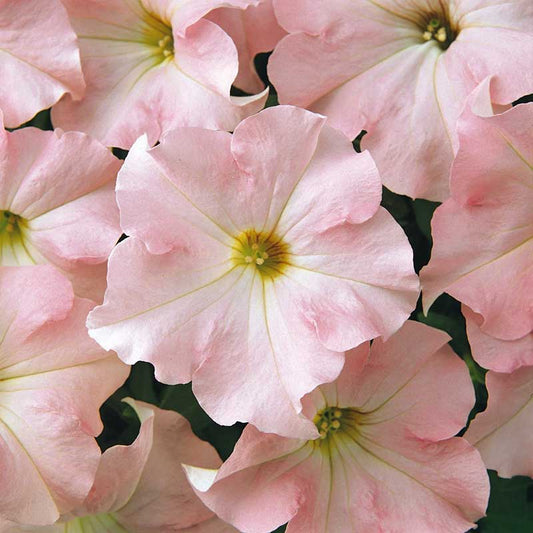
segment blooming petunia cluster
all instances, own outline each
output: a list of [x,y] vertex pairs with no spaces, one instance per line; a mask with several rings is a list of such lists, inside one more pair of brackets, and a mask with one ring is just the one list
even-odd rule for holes
[[464,533],[491,519],[489,500],[493,480],[533,474],[533,98],[533,2],[521,0],[0,0],[0,459],[0,533],[269,533],[283,527],[288,533]]

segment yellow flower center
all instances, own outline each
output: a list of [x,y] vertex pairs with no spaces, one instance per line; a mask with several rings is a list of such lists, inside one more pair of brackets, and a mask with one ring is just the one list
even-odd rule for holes
[[348,442],[360,440],[362,426],[364,423],[365,414],[353,408],[347,407],[331,406],[327,406],[316,413],[313,421],[319,432],[320,437],[315,440],[309,441],[309,445],[323,453],[330,454],[337,448],[338,440]]
[[168,20],[164,20],[157,14],[150,12],[143,8],[141,12],[142,22],[142,41],[153,48],[153,55],[161,62],[174,56],[174,42],[172,28]]
[[63,524],[65,533],[76,533],[97,532],[104,531],[108,533],[128,533],[126,529],[120,524],[112,513],[102,513],[104,514],[91,515],[75,518]]
[[158,41],[158,46],[161,54],[166,58],[170,57],[174,55],[174,43],[173,39],[172,34],[167,34]]
[[455,33],[452,29],[451,25],[445,20],[438,17],[433,17],[429,19],[423,33],[423,40],[428,41],[435,40],[443,50],[447,49],[456,37]]
[[324,440],[341,429],[343,425],[343,419],[345,416],[347,410],[336,407],[326,407],[318,412],[315,416],[313,420],[320,434],[320,439]]
[[4,211],[0,210],[0,235],[5,234],[14,234],[20,232],[19,225],[22,218],[14,214],[9,211]]
[[262,276],[275,277],[282,275],[288,263],[289,253],[287,244],[272,234],[267,234],[253,230],[246,230],[235,238],[233,260],[238,265],[250,266],[256,268]]
[[0,210],[0,266],[7,266],[30,265],[37,263],[34,251],[30,253],[29,244],[25,240],[24,236],[26,228],[26,221],[18,215],[6,210]]

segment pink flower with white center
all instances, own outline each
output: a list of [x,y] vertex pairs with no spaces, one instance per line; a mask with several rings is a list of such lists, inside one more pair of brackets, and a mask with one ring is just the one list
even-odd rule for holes
[[257,6],[252,5],[244,10],[225,8],[220,8],[212,11],[206,18],[218,24],[233,40],[237,48],[239,56],[239,72],[234,82],[235,86],[249,93],[257,92],[264,89],[264,84],[259,77],[255,69],[254,58],[259,53],[272,51],[276,45],[287,33],[279,25],[275,16],[271,0],[261,0]]
[[344,351],[374,337],[393,334],[404,322],[417,301],[418,281],[412,266],[412,251],[401,228],[379,204],[381,196],[380,176],[369,153],[356,154],[346,136],[324,125],[325,118],[291,106],[277,106],[244,120],[232,134],[185,127],[168,133],[157,147],[151,148],[144,136],[132,148],[117,181],[117,194],[123,230],[131,236],[116,247],[110,257],[108,287],[104,302],[88,319],[89,334],[107,349],[114,349],[125,362],[148,361],[154,365],[157,379],[164,383],[193,382],[193,391],[209,415],[220,424],[249,421],[266,431],[290,435],[316,436],[315,426],[300,415],[300,398],[322,383],[334,380],[344,364]]
[[76,132],[44,131],[34,128],[25,128],[9,133],[1,127],[0,132],[0,266],[12,266],[51,263],[70,279],[77,295],[101,302],[106,284],[106,264],[108,256],[121,234],[114,190],[116,176],[121,164],[103,145],[84,134]]
[[507,104],[533,91],[533,3],[529,0],[337,0],[273,0],[277,20],[290,34],[278,44],[269,62],[269,76],[278,91],[280,102],[305,107],[328,116],[331,124],[340,129],[352,139],[363,129],[368,131],[362,144],[373,153],[386,186],[397,193],[441,201],[448,197],[449,173],[457,143],[455,124],[469,94],[486,76],[495,75],[491,99],[498,104]]
[[421,272],[424,308],[428,308],[441,293],[445,292],[464,303],[483,318],[481,328],[485,333],[503,340],[514,340],[528,334],[533,328],[533,270],[530,265],[533,251],[533,104],[521,104],[501,114],[493,116],[489,96],[489,78],[474,93],[458,123],[460,145],[451,173],[451,198],[436,209],[432,222],[433,249],[430,262]]
[[197,462],[208,468],[217,468],[221,462],[216,452],[211,446],[194,435],[187,420],[175,412],[162,410],[154,406],[130,399],[126,399],[136,412],[141,422],[140,432],[136,440],[129,446],[117,445],[106,450],[101,456],[94,483],[89,494],[83,503],[69,514],[62,517],[56,525],[45,527],[21,527],[11,524],[0,525],[2,533],[20,533],[27,531],[38,533],[80,533],[89,531],[97,533],[169,533],[179,531],[185,533],[236,533],[235,529],[216,517],[195,495],[188,482],[181,466],[183,462]]
[[498,372],[508,373],[524,366],[533,366],[533,331],[520,338],[513,340],[504,340],[493,337],[483,332],[481,328],[483,321],[482,317],[463,305],[462,312],[466,320],[466,328],[469,341],[474,359],[483,367]]
[[106,353],[86,334],[85,319],[95,303],[74,297],[70,283],[50,265],[30,267],[0,267],[0,469],[2,476],[0,487],[0,516],[18,522],[34,524],[49,524],[82,502],[90,491],[98,465],[100,452],[94,437],[103,430],[98,411],[103,401],[119,387],[127,377],[128,369],[115,355]]
[[479,451],[488,468],[496,470],[500,477],[511,477],[517,475],[523,475],[533,477],[533,434],[531,430],[533,422],[533,366],[520,368],[509,374],[490,371],[486,376],[486,383],[489,395],[487,410],[477,415],[471,424],[465,436]]
[[251,97],[230,97],[230,88],[238,72],[238,54],[234,42],[218,25],[203,18],[210,10],[220,7],[244,8],[258,4],[259,0],[109,0],[104,4],[99,0],[64,0],[73,26],[79,38],[83,70],[87,84],[85,99],[78,102],[66,96],[52,111],[52,118],[55,125],[68,129],[78,129],[91,134],[107,145],[128,149],[139,136],[146,133],[151,146],[168,130],[180,126],[194,126],[231,131],[241,119],[260,110],[266,101],[268,90]]
[[233,453],[218,471],[184,466],[200,498],[223,519],[247,533],[266,533],[288,521],[287,533],[396,531],[448,533],[467,531],[483,515],[487,505],[489,490],[487,473],[478,452],[465,439],[453,437],[464,425],[474,402],[474,393],[466,366],[446,344],[448,338],[445,333],[416,322],[408,322],[386,342],[381,339],[374,340],[371,347],[366,343],[348,353],[345,367],[335,383],[322,386],[304,399],[306,416],[316,424],[321,437],[309,441],[261,433],[252,426],[247,426]]
[[60,0],[23,0],[25,1],[0,0],[0,108],[3,112],[5,124],[9,128],[16,127],[29,120],[38,112],[49,107],[57,102],[63,94],[68,93],[77,100],[83,96],[85,88],[76,36],[71,26],[65,9]]

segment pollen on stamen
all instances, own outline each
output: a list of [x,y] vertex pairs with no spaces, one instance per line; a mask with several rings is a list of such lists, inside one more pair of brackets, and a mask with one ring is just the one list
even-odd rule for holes
[[344,414],[342,410],[338,408],[326,407],[317,413],[314,419],[314,423],[319,431],[320,440],[324,440],[341,429]]
[[446,13],[442,13],[442,15],[437,16],[433,16],[428,20],[427,18],[425,23],[421,24],[420,28],[422,31],[422,37],[424,41],[436,41],[442,50],[446,50],[456,38],[457,34],[453,24]]
[[[164,56],[162,57],[168,58],[174,55],[174,44],[173,39],[171,35],[166,35],[160,39],[157,43],[159,48],[159,52]],[[171,31],[170,27],[168,31]]]
[[235,238],[233,249],[234,253],[232,258],[236,265],[253,265],[262,276],[267,276],[270,278],[274,278],[282,274],[289,263],[289,253],[287,245],[273,233],[262,233],[251,229],[243,232]]

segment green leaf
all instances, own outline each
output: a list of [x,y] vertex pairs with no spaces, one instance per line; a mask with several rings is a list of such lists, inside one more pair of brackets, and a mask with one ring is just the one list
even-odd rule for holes
[[491,486],[491,494],[488,508],[487,516],[479,521],[477,532],[482,533],[527,533],[533,531],[533,480],[527,477],[517,476],[510,479],[499,478],[494,471],[489,471]]

